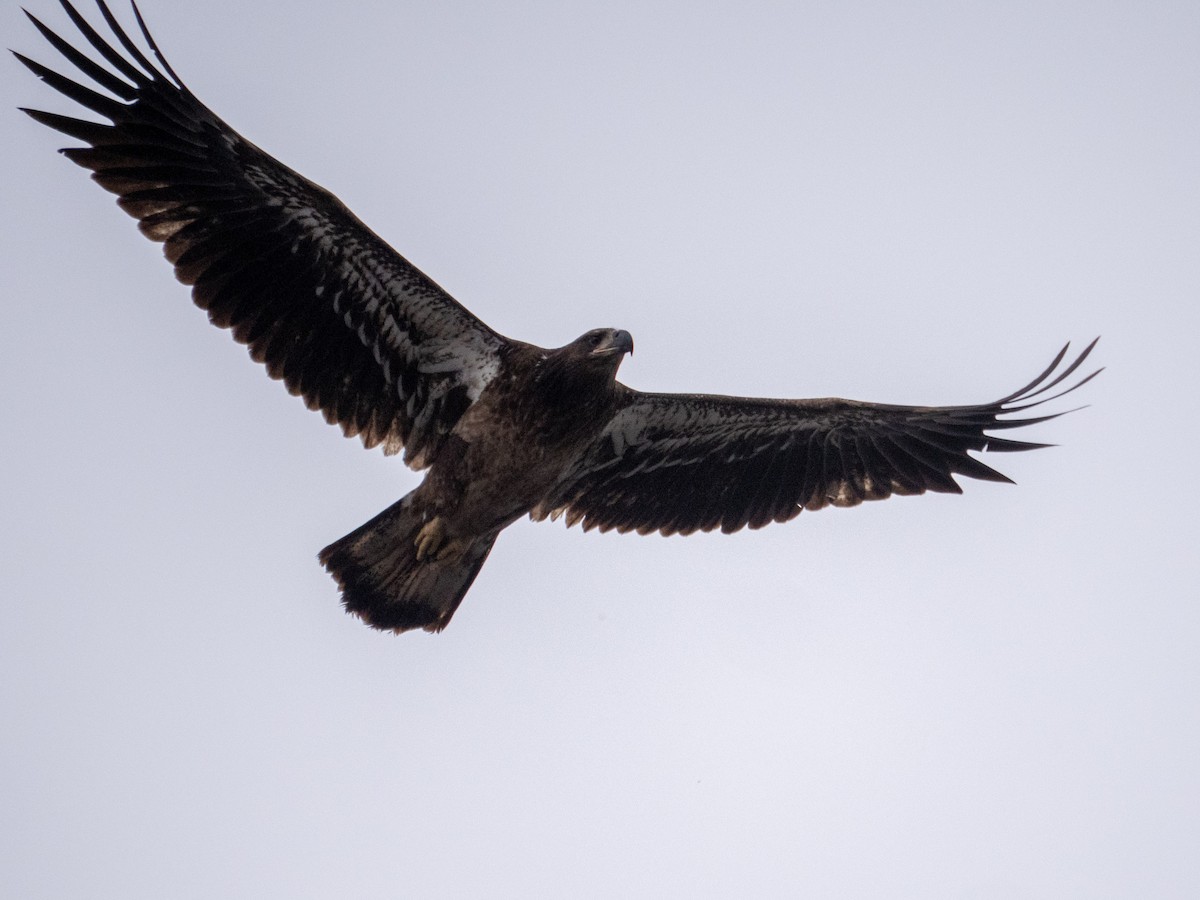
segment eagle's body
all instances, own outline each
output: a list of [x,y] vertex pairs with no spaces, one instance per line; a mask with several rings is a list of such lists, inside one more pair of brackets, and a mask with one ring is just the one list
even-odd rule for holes
[[379,628],[440,630],[447,624],[502,529],[526,514],[604,530],[673,533],[758,527],[812,510],[928,491],[961,492],[954,475],[998,481],[1009,479],[970,455],[970,451],[1015,451],[1044,446],[989,434],[1054,417],[1000,418],[1054,398],[1043,395],[1077,370],[1096,342],[1060,371],[1067,348],[1028,386],[993,403],[948,407],[882,405],[837,399],[785,400],[639,392],[616,382],[617,368],[634,345],[627,331],[599,328],[556,350],[541,349],[494,332],[372,232],[334,197],[241,137],[195,97],[166,62],[134,9],[155,65],[121,27],[102,0],[96,3],[120,51],[64,0],[63,7],[102,65],[30,17],[45,39],[102,91],[95,90],[17,54],[36,75],[110,124],[26,109],[33,118],[88,145],[63,151],[112,192],[148,238],[163,243],[166,256],[214,325],[228,329],[271,374],[345,432],[429,472],[417,489],[319,555],[340,584],[346,608]]
[[347,608],[378,627],[401,629],[417,626],[439,628],[448,621],[481,566],[500,531],[547,500],[563,473],[584,456],[627,396],[614,377],[622,356],[633,349],[628,332],[601,328],[552,352],[519,344],[512,346],[499,372],[439,444],[422,485],[371,522],[321,551],[320,559],[341,583]]
[[[593,364],[571,365],[587,358],[592,352],[577,342],[553,352],[523,348],[506,360],[502,376],[492,381],[478,399],[461,417],[434,457],[426,481],[439,516],[445,518],[451,535],[477,535],[504,527],[527,513],[545,497],[562,472],[590,446],[616,410],[621,398],[614,375],[624,351],[617,347]],[[612,339],[605,334],[606,347],[613,347]]]

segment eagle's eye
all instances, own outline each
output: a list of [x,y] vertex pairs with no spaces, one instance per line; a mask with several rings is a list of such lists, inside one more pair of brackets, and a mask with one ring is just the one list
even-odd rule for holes
[[591,347],[595,347],[599,346],[604,336],[600,333],[594,333],[589,335],[588,342]]

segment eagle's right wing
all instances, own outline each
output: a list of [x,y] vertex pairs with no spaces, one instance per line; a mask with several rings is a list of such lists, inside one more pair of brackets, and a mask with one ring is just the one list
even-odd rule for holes
[[160,65],[152,64],[123,30],[102,0],[96,2],[124,55],[109,43],[66,1],[61,0],[70,19],[108,67],[98,64],[30,16],[38,30],[62,55],[110,96],[94,91],[18,54],[19,59],[49,85],[112,123],[101,124],[36,110],[25,110],[32,118],[91,146],[62,152],[89,170],[100,185],[119,196],[119,205],[137,219],[145,236],[165,244],[164,253],[214,324],[229,330],[269,372],[350,436],[358,434],[367,447],[383,444],[387,453],[405,449],[405,460],[416,468],[426,466],[441,440],[496,373],[507,343],[368,229],[336,197],[288,168],[234,132],[191,93],[162,56],[134,7],[144,38]]
[[534,518],[565,516],[569,526],[580,521],[585,529],[672,533],[720,529],[725,532],[790,520],[803,511],[929,491],[962,493],[953,475],[996,481],[1010,479],[969,455],[969,451],[1020,451],[1048,445],[991,436],[988,432],[1025,426],[1056,417],[1062,413],[1015,419],[999,417],[1031,408],[1076,389],[1099,373],[1094,372],[1056,395],[1036,400],[1075,372],[1095,346],[1095,340],[1057,376],[1067,348],[1028,386],[990,404],[943,407],[921,407],[867,403],[840,399],[778,400],[716,396],[628,392],[626,402],[588,451],[562,478],[532,514]]

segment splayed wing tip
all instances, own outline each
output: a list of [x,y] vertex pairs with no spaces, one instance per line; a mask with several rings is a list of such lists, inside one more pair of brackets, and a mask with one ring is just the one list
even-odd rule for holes
[[[1062,371],[1058,371],[1071,346],[1069,342],[1058,352],[1050,364],[1032,381],[1019,390],[997,401],[993,405],[1000,408],[1000,413],[1012,412],[1057,399],[1085,385],[1103,371],[1103,366],[1055,394],[1034,400],[1062,383],[1073,375],[1092,353],[1100,338],[1096,336]],[[1013,404],[1023,404],[1014,409]]]

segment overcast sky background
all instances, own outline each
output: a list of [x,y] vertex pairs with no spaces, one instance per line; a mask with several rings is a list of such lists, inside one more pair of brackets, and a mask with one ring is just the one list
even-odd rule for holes
[[[143,11],[169,59],[197,94],[243,134],[335,193],[394,246],[499,332],[554,347],[597,325],[630,329],[638,345],[620,377],[640,389],[948,404],[988,401],[1026,383],[1063,344],[1104,335],[1095,357],[1109,369],[1076,396],[1090,408],[1022,434],[1060,448],[989,458],[1020,486],[967,482],[965,496],[906,498],[813,514],[754,533],[674,538],[599,535],[524,521],[508,529],[446,633],[391,636],[346,617],[315,553],[417,485],[419,476],[327,427],[210,325],[130,219],[54,149],[70,142],[12,111],[16,105],[73,109],[10,60],[1,79],[0,396],[3,412],[0,607],[0,895],[25,898],[496,897],[1194,897],[1200,894],[1200,609],[1195,488],[1200,277],[1200,4],[1178,3],[325,3],[144,0]],[[12,2],[0,9],[3,44],[67,71]],[[74,41],[66,16],[49,0],[29,7]]]

